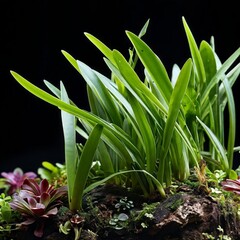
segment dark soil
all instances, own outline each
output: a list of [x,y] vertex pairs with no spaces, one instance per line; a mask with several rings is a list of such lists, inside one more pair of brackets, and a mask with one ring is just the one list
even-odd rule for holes
[[[169,192],[168,197],[164,199],[157,195],[157,194],[150,199],[146,199],[142,196],[122,188],[111,185],[105,185],[105,186],[97,188],[86,197],[84,207],[84,212],[74,215],[65,208],[60,209],[59,214],[55,219],[49,219],[45,225],[44,236],[40,239],[49,240],[55,240],[59,239],[66,240],[74,239],[74,232],[72,229],[68,235],[59,232],[59,223],[63,223],[70,219],[72,223],[76,228],[81,229],[81,239],[96,240],[118,240],[122,239],[127,240],[137,240],[150,239],[155,240],[159,239],[164,240],[181,240],[222,239],[223,235],[227,236],[232,240],[240,239],[240,222],[238,218],[237,210],[232,200],[222,202],[214,200],[204,189],[196,188],[192,188],[187,185],[182,185],[175,189],[173,194]],[[17,231],[12,235],[12,239],[17,240],[38,239],[40,238],[33,238],[33,229],[30,228],[25,231]],[[115,218],[123,213],[128,219],[111,224],[111,219]],[[218,229],[220,225],[222,230]],[[212,238],[206,237],[211,235]]]

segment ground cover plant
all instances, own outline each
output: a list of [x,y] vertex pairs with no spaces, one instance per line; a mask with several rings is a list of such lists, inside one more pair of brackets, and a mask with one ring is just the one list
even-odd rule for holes
[[[154,220],[160,218],[153,214],[159,204],[162,200],[170,215],[168,204],[164,202],[170,195],[171,211],[177,211],[182,202],[194,200],[184,194],[178,195],[179,189],[201,192],[222,203],[230,196],[236,201],[238,192],[238,170],[233,168],[234,152],[240,149],[235,146],[236,128],[236,112],[232,88],[239,76],[240,66],[237,60],[240,54],[240,47],[226,61],[221,62],[215,50],[215,44],[213,36],[208,44],[204,39],[198,46],[184,16],[182,21],[189,47],[190,56],[181,67],[174,63],[171,74],[168,74],[164,65],[160,59],[142,38],[147,32],[149,19],[138,34],[126,30],[126,35],[132,45],[127,58],[117,50],[108,48],[103,42],[89,33],[85,33],[86,37],[103,53],[104,60],[110,71],[110,77],[103,75],[63,50],[63,54],[70,64],[79,72],[86,83],[90,111],[78,108],[68,95],[63,82],[58,87],[45,80],[44,81],[50,93],[34,85],[19,74],[13,71],[11,73],[15,80],[34,95],[60,109],[65,143],[65,161],[63,165],[44,162],[35,181],[29,178],[29,174],[21,175],[22,185],[14,184],[20,188],[14,195],[8,194],[12,199],[7,201],[14,212],[23,213],[21,216],[27,225],[34,225],[40,218],[40,224],[33,231],[36,237],[45,237],[42,222],[62,214],[66,217],[57,223],[61,236],[72,236],[76,239],[84,238],[84,233],[94,239],[108,237],[106,231],[102,234],[102,229],[111,229],[120,233],[130,225],[132,233],[144,232]],[[95,207],[94,200],[98,196],[104,196],[98,192],[101,188],[106,195],[106,185],[120,193],[108,199],[109,209],[107,203]],[[1,185],[7,193],[13,182],[11,173],[4,173]],[[202,240],[220,232],[216,229],[201,235]],[[88,222],[90,212],[96,218],[92,229]],[[34,189],[40,189],[37,194],[25,195],[26,190]],[[5,221],[6,225],[2,232],[10,232],[9,221]],[[77,143],[77,133],[86,141],[82,143]],[[136,70],[136,65],[141,66],[141,73]],[[234,202],[236,213],[239,206]],[[23,204],[24,208],[17,203],[16,199]],[[131,211],[138,207],[138,213]],[[143,205],[136,204],[141,199]],[[138,201],[134,197],[138,193]],[[156,223],[158,231],[160,223]],[[138,224],[133,226],[132,222]],[[63,197],[67,195],[67,200]]]

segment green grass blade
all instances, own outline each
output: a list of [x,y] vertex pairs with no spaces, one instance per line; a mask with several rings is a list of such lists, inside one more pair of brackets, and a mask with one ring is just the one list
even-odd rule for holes
[[[175,124],[181,107],[181,103],[186,91],[189,81],[191,75],[192,67],[192,60],[188,59],[181,70],[171,96],[169,106],[169,110],[168,112],[166,124],[164,130],[163,137],[162,150],[162,154],[158,172],[158,176],[161,182],[163,182],[163,179],[165,167],[165,159],[169,150],[169,148],[171,141],[173,132],[175,128]],[[180,161],[179,164],[183,164]]]
[[[119,143],[117,144],[118,140],[117,141],[116,137],[113,136],[109,138],[105,138],[107,143],[112,146],[112,147],[120,156],[124,158],[124,155],[125,157],[127,156],[122,153],[126,153],[126,149]],[[110,157],[108,157],[106,151],[104,157],[102,157],[102,162],[103,168],[107,171],[105,171],[106,173],[114,171],[113,170],[112,162],[108,161]],[[56,96],[60,98],[60,90],[54,86],[50,83],[46,81],[45,82],[45,83],[48,87]],[[77,126],[76,125],[76,130],[83,138],[87,139],[87,133]],[[120,94],[118,91],[115,92],[119,93],[117,96],[118,96],[121,103],[125,102],[125,100],[118,95]],[[109,144],[111,140],[112,141],[115,143],[115,144]],[[118,144],[116,145],[121,149],[121,151],[114,145]],[[100,73],[98,77],[101,76]],[[107,79],[108,81],[109,83],[109,79]],[[91,102],[92,100],[88,101]],[[100,145],[102,145],[101,143]],[[120,152],[121,154],[119,154]],[[105,82],[106,84],[106,81]],[[91,103],[90,104],[91,106]],[[95,111],[96,113],[96,110]],[[102,151],[103,153],[103,150]],[[136,155],[137,157],[137,154]]]
[[215,58],[214,53],[211,47],[206,41],[202,41],[200,45],[200,54],[203,64],[205,72],[206,78],[206,82],[210,82],[210,81],[214,75],[215,75],[217,70],[217,66]]
[[61,51],[62,53],[65,57],[77,71],[80,72],[79,67],[78,69],[78,65],[76,59],[71,56],[73,55],[71,55],[67,52],[63,50]]
[[[114,68],[114,66],[110,63],[106,61],[109,67],[119,79],[123,82],[125,87],[136,97],[138,98],[138,100],[144,104],[144,99],[148,99],[149,104],[153,104],[157,106],[161,112],[165,115],[167,115],[167,110],[165,106],[161,103],[145,84],[141,81],[136,73],[129,64],[126,60],[121,53],[114,49],[113,54],[116,62],[119,69]],[[147,107],[146,110],[147,112]]]
[[122,122],[119,110],[115,102],[110,94],[104,85],[99,79],[92,69],[82,62],[78,61],[77,62],[80,70],[83,77],[94,94],[97,98],[99,102],[102,106],[109,119],[109,121],[121,127],[122,123]]
[[112,55],[112,50],[109,48],[102,42],[97,38],[89,33],[85,32],[84,34],[104,55],[106,57],[114,64],[115,63],[114,59]]
[[99,186],[106,182],[110,179],[117,176],[118,175],[126,174],[137,173],[137,172],[142,173],[149,177],[153,181],[161,196],[164,197],[166,196],[164,189],[161,183],[151,174],[144,170],[125,170],[127,171],[123,171],[117,172],[99,181],[95,182],[87,187],[85,188],[84,193],[85,194],[89,192],[98,186]]
[[[115,62],[114,59],[112,55],[112,50],[105,45],[104,43],[94,36],[91,34],[86,32],[84,33],[87,38],[103,53],[106,58],[108,58],[115,66]],[[139,34],[139,38],[140,37],[144,36],[147,30],[149,23],[149,18],[146,23],[144,25]]]
[[213,145],[215,149],[218,154],[219,158],[219,160],[224,171],[226,171],[228,174],[230,170],[228,160],[226,154],[225,148],[224,147],[219,140],[207,125],[203,122],[197,117],[198,122],[199,122],[205,131]]
[[235,141],[236,127],[236,119],[235,104],[232,90],[230,85],[228,79],[224,78],[223,81],[224,86],[226,90],[226,93],[228,101],[228,109],[229,117],[228,140],[228,145],[227,150],[228,148],[227,155],[229,163],[229,168],[232,169],[233,165],[233,157]]
[[[162,126],[160,125],[161,119],[158,118],[161,116],[160,111],[166,117],[168,113],[168,106],[163,106],[162,104],[144,83],[143,84],[137,75],[119,51],[114,50],[113,54],[120,69],[120,71],[113,66],[110,62],[106,60],[106,62],[109,67],[119,79],[123,82],[125,87],[129,90],[149,114],[161,130]],[[193,144],[191,141],[192,137],[190,136],[188,130],[186,134],[186,129],[184,129],[176,122],[176,128],[181,137],[187,146],[193,157],[196,164],[197,164],[198,154],[193,148]],[[183,122],[182,125],[186,125]],[[148,110],[151,109],[151,111]]]
[[131,141],[123,130],[119,128],[117,130],[115,125],[110,124],[104,120],[92,114],[87,111],[80,109],[74,105],[68,104],[62,101],[41,89],[36,86],[28,81],[16,72],[11,71],[12,76],[27,90],[34,95],[43,100],[67,112],[72,114],[78,118],[82,119],[89,122],[89,123],[96,124],[98,123],[104,126],[104,132],[107,138],[113,139],[113,143],[117,142],[121,146],[121,150],[119,150],[124,156],[127,161],[130,162],[132,161],[132,158],[128,152],[128,148],[134,155],[139,156],[138,150]]
[[140,39],[142,37],[146,34],[150,19],[148,19],[142,28],[138,36],[139,36]]
[[200,53],[197,46],[196,42],[192,33],[184,17],[182,17],[182,19],[184,27],[188,41],[189,46],[194,65],[195,64],[198,81],[200,84],[200,90],[203,85],[203,84],[206,80],[205,72],[204,67]]
[[79,161],[78,165],[77,165],[75,170],[76,174],[75,177],[74,186],[71,198],[70,209],[74,211],[82,209],[82,199],[84,190],[87,180],[89,172],[91,167],[100,138],[103,130],[103,126],[98,124],[93,128],[93,129],[88,138],[83,148]]
[[[179,179],[180,181],[184,181],[190,174],[190,164],[191,166],[189,152],[186,145],[182,140],[178,134],[175,133],[177,133],[176,131],[172,134],[174,134],[173,140],[171,146],[171,151],[170,155],[172,160],[172,170],[175,178]],[[196,166],[195,163],[194,166]],[[180,162],[181,164],[178,163]]]
[[59,98],[61,98],[61,93],[60,89],[59,89],[56,87],[51,83],[45,80],[44,81],[45,85],[50,89],[48,90],[51,90],[53,94]]
[[204,103],[207,100],[209,93],[214,85],[219,82],[221,78],[223,78],[227,71],[235,61],[240,55],[240,48],[238,48],[222,65],[218,70],[214,76],[208,84],[206,84],[205,89],[204,87],[203,92],[200,97],[200,103],[202,107]]
[[[76,138],[76,133],[75,129],[76,121],[75,116],[64,111],[61,111],[61,115],[62,121],[64,140],[65,156],[65,161],[67,174],[68,182],[68,191],[69,191],[68,195],[69,199],[69,204],[71,201],[71,199],[74,187],[75,174],[77,159]],[[61,100],[69,104],[69,99],[63,83],[61,81],[60,89],[61,87]]]
[[166,70],[162,62],[161,61],[145,42],[141,40],[138,36],[128,31],[126,31],[126,33],[133,45],[141,61],[151,77],[154,81],[158,87],[162,95],[166,102],[167,103],[169,102],[172,91],[172,86]]
[[134,112],[141,134],[143,138],[145,151],[146,151],[146,169],[151,175],[155,171],[156,159],[156,145],[152,130],[146,117],[145,113],[143,109],[139,103],[133,96],[129,96],[129,101],[130,101],[133,108]]
[[[229,83],[231,87],[231,89],[238,78],[240,74],[240,63],[236,65],[226,76],[229,81]],[[227,102],[227,98],[225,88],[223,84],[224,83],[221,83],[219,89],[219,96],[220,102],[221,102],[223,106],[225,106]]]
[[113,163],[111,157],[111,156],[107,147],[103,141],[100,141],[99,144],[99,148],[98,146],[97,152],[100,157],[99,157],[101,165],[101,167],[104,173],[105,177],[106,177],[114,173],[115,172],[114,169]]
[[[214,128],[214,132],[218,139],[219,139],[223,138],[222,133],[220,118],[221,110],[221,103],[219,97],[219,86],[217,82],[216,85],[212,87],[211,91],[209,92],[208,99],[209,104],[212,104],[212,106],[208,105],[206,105],[211,107],[203,108],[200,110],[205,109],[204,114],[207,115],[211,114],[210,113],[209,109],[211,108],[212,114],[211,116],[213,124],[213,125],[209,127],[213,130]],[[206,41],[202,41],[200,47],[200,52],[201,56],[204,66],[206,77],[206,84],[209,84],[212,78],[213,78],[217,71],[217,66],[214,53],[211,47]]]

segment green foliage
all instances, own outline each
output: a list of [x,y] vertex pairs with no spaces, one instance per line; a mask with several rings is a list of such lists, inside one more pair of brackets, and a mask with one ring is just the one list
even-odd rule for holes
[[119,214],[114,214],[114,216],[110,219],[109,224],[111,227],[117,230],[121,230],[126,227],[127,227],[129,218],[127,214],[125,213],[121,213]]
[[43,167],[38,168],[38,173],[41,179],[47,179],[49,182],[50,183],[56,187],[67,185],[67,181],[66,166],[62,164],[58,163],[55,164],[55,167],[52,163],[45,161],[41,163]]
[[9,204],[11,202],[12,198],[11,196],[5,195],[5,193],[1,193],[0,196],[0,238],[4,240],[6,239],[10,239],[8,237],[12,231],[16,230],[17,228],[14,223],[18,220],[18,214],[15,213],[11,208]]
[[[146,197],[152,194],[157,190],[165,197],[165,187],[170,186],[173,179],[186,180],[190,174],[190,168],[199,168],[199,162],[203,159],[207,161],[209,171],[221,170],[225,172],[227,177],[236,178],[236,172],[232,169],[235,139],[236,125],[236,115],[232,87],[240,74],[240,64],[233,65],[240,54],[240,47],[222,64],[215,50],[213,37],[210,44],[203,40],[198,47],[193,35],[184,17],[182,17],[183,25],[189,46],[191,57],[186,60],[181,68],[175,63],[170,77],[163,63],[154,52],[142,39],[147,29],[149,22],[148,20],[138,35],[126,30],[126,34],[133,46],[127,59],[117,50],[112,50],[97,38],[86,32],[86,37],[103,53],[105,62],[111,72],[111,77],[105,76],[75,58],[65,51],[61,51],[71,65],[78,71],[86,82],[90,112],[79,108],[69,99],[62,81],[59,89],[45,80],[46,85],[52,91],[52,95],[34,85],[15,72],[11,71],[14,78],[25,88],[30,92],[45,101],[61,109],[65,146],[65,157],[69,194],[69,205],[72,210],[81,209],[83,194],[95,187],[107,181],[112,181],[117,184],[141,190]],[[88,185],[88,178],[93,162],[99,162],[103,175],[101,179]],[[85,146],[76,143],[76,133],[86,139]],[[226,108],[228,112],[228,137],[225,136],[225,112]],[[138,72],[134,69],[138,63],[142,72]],[[143,72],[144,77],[140,77]]]
[[134,213],[136,214],[132,214],[132,220],[137,228],[148,228],[149,224],[154,220],[154,216],[153,214],[158,206],[160,205],[160,202],[154,202],[154,203],[147,204],[149,203],[143,203],[142,208],[142,209],[136,212]]
[[57,163],[55,167],[52,163],[45,161],[43,162],[42,163],[43,168],[39,168],[38,171],[38,173],[42,179],[46,178],[47,180],[51,180],[55,177],[59,175],[60,171],[60,169],[64,167],[63,165]]
[[217,229],[219,233],[219,237],[218,235],[217,239],[212,235],[208,233],[202,233],[203,236],[207,238],[205,239],[214,240],[231,240],[232,238],[227,235],[224,234],[224,231],[222,227],[220,226],[219,225]]
[[119,213],[119,211],[124,211],[129,210],[134,207],[134,205],[133,201],[127,199],[126,195],[125,197],[121,198],[115,205],[115,207]]
[[227,175],[226,172],[225,172],[221,170],[216,170],[213,172],[209,171],[209,169],[207,169],[206,174],[208,183],[213,186],[217,186],[225,179]]
[[10,202],[12,198],[9,196],[7,196],[3,193],[1,193],[0,198],[0,223],[10,223],[11,221],[12,215],[12,211],[10,206],[9,203]]

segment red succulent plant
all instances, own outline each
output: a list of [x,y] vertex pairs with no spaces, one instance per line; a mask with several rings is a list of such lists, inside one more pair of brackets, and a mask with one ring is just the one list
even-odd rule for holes
[[4,181],[5,183],[8,187],[7,193],[10,195],[11,195],[15,192],[19,190],[23,183],[26,178],[33,179],[37,177],[37,174],[33,172],[28,172],[24,173],[21,168],[15,168],[13,172],[3,172],[0,174],[4,177]]
[[233,192],[240,195],[240,178],[239,178],[235,180],[230,179],[226,179],[226,180],[221,182],[222,187],[224,190]]
[[62,203],[60,198],[67,193],[67,186],[63,186],[59,188],[55,189],[52,185],[50,185],[46,179],[41,180],[39,184],[33,179],[28,179],[26,178],[23,183],[19,192],[14,194],[12,201],[8,204],[10,204],[11,208],[17,211],[22,215],[25,220],[20,224],[23,226],[30,225],[36,222],[36,227],[33,234],[37,237],[42,237],[43,233],[44,226],[46,219],[58,213],[58,206]]

